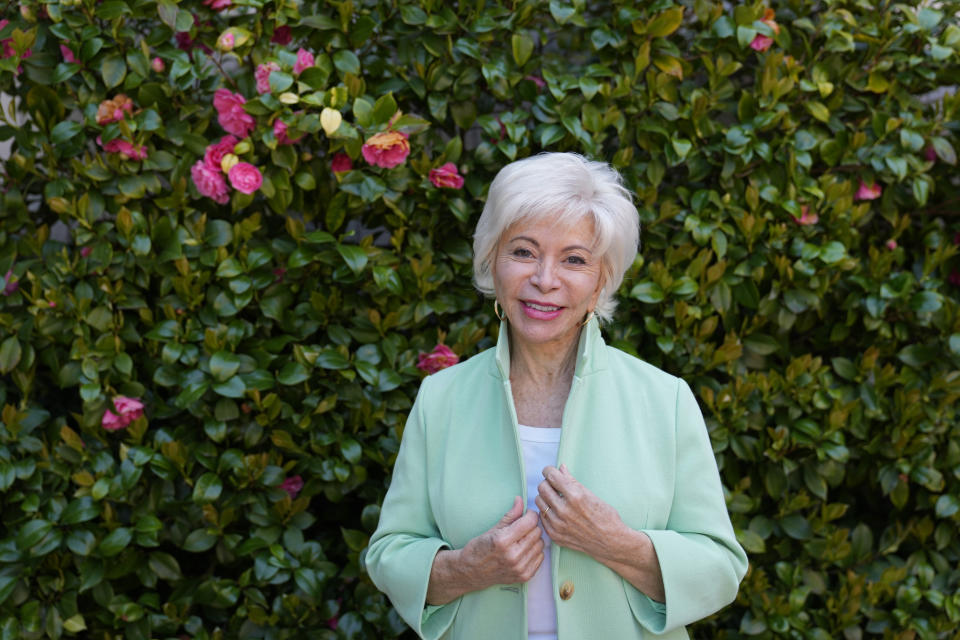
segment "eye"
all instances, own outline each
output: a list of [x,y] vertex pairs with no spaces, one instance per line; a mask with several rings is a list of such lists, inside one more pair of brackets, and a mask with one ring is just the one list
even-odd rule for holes
[[522,247],[518,247],[512,251],[512,255],[516,257],[523,258],[531,257],[532,253],[527,249]]
[[585,265],[587,264],[586,260],[582,257],[577,255],[572,255],[567,258],[567,260],[569,263],[577,265]]

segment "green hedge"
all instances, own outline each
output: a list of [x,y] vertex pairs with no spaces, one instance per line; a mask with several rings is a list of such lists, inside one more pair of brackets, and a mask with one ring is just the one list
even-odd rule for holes
[[[490,179],[505,162],[545,150],[574,150],[615,164],[636,196],[643,223],[641,256],[627,275],[618,316],[606,331],[614,344],[690,381],[703,404],[737,532],[753,563],[736,604],[697,626],[697,637],[951,638],[960,623],[960,315],[956,158],[960,75],[960,3],[775,2],[729,6],[719,2],[440,2],[212,0],[25,0],[1,27],[0,91],[15,98],[0,127],[11,153],[3,162],[0,226],[0,491],[0,637],[383,638],[404,634],[403,624],[366,577],[361,560],[419,380],[418,356],[442,342],[465,358],[492,344],[496,328],[491,308],[470,286],[470,237]],[[367,163],[362,149],[374,133],[394,134],[390,169]],[[203,157],[228,131],[240,133],[225,163],[227,177]]]

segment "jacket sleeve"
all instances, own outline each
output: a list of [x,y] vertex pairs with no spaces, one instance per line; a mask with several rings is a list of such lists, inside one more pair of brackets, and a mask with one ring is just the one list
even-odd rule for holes
[[433,515],[428,492],[426,427],[423,407],[429,378],[424,381],[407,420],[389,488],[383,502],[378,527],[371,538],[365,558],[366,568],[375,585],[388,596],[402,618],[422,638],[430,640],[438,638],[446,632],[456,614],[460,599],[442,606],[426,606],[426,595],[434,557],[439,550],[451,546],[442,539]]
[[748,565],[746,554],[737,540],[727,511],[720,478],[709,436],[695,397],[685,382],[678,379],[675,434],[675,479],[674,494],[666,530],[643,530],[652,540],[660,564],[665,594],[665,603],[657,603],[625,582],[631,607],[639,623],[654,634],[662,634],[701,619],[717,611],[734,600]]

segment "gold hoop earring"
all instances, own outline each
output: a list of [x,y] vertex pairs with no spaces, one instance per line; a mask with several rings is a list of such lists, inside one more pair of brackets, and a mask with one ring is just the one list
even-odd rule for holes
[[497,318],[502,322],[504,318],[504,314],[502,312],[499,308],[498,301],[499,300],[495,299],[493,304],[494,308],[494,312]]
[[584,321],[579,324],[579,327],[583,327],[589,323],[592,318],[594,317],[594,313],[591,309],[586,316]]

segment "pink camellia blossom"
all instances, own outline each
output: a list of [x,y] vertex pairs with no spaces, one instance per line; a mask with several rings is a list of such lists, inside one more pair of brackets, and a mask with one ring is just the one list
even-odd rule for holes
[[91,246],[86,246],[82,248],[81,247],[80,253],[81,257],[85,258],[87,257],[92,253],[93,249]]
[[925,149],[924,155],[926,162],[936,162],[937,158],[936,150],[933,145],[928,145]]
[[438,168],[431,169],[429,173],[429,179],[434,186],[440,188],[444,188],[459,189],[463,187],[464,179],[458,172],[456,165],[452,162],[448,162]]
[[460,358],[447,346],[439,343],[429,354],[419,353],[417,367],[428,374],[432,374],[458,363]]
[[293,69],[294,74],[299,74],[307,68],[314,66],[315,62],[314,54],[302,48],[297,51],[297,57]]
[[951,273],[949,274],[948,278],[948,282],[953,285],[960,287],[960,273],[957,269],[953,269]]
[[143,416],[143,410],[144,406],[140,400],[123,396],[118,396],[113,399],[113,403],[116,414],[107,409],[102,418],[102,428],[109,430],[119,430],[127,427],[132,422]]
[[145,160],[147,156],[146,146],[142,145],[135,145],[124,139],[120,138],[116,138],[104,144],[98,135],[96,140],[107,153],[118,153],[130,160]]
[[891,238],[885,243],[886,248],[890,250],[895,250],[898,246],[898,244],[896,240]]
[[217,44],[218,48],[224,51],[230,51],[234,48],[236,37],[231,31],[224,32],[218,39]]
[[211,167],[219,171],[224,156],[233,152],[234,148],[239,141],[232,135],[228,135],[221,138],[219,142],[208,145],[205,151],[204,158],[204,162]]
[[131,99],[124,94],[117,94],[114,98],[102,101],[98,107],[96,118],[97,124],[102,126],[110,123],[122,121],[127,115],[133,115],[133,103]]
[[350,156],[342,152],[337,152],[331,160],[331,170],[335,173],[340,173],[347,172],[353,169],[353,165]]
[[220,204],[225,204],[229,201],[228,190],[224,176],[218,167],[213,167],[209,165],[202,160],[198,160],[191,168],[191,175],[194,183],[201,195],[208,197]]
[[872,183],[868,185],[861,179],[859,183],[859,187],[854,197],[855,200],[873,200],[880,197],[882,193],[882,186],[877,183]]
[[254,165],[244,162],[239,162],[229,169],[228,178],[231,185],[239,191],[245,194],[253,194],[262,184],[262,176],[260,171]]
[[203,0],[203,4],[209,7],[213,10],[217,11],[221,11],[231,5],[231,0]]
[[5,285],[2,293],[5,296],[10,296],[19,289],[19,279],[14,275],[11,268],[4,276]]
[[[759,52],[763,52],[770,48],[774,41],[772,37],[761,34],[757,34],[749,46],[753,49]],[[773,9],[767,8],[761,21],[771,28],[775,34],[779,34],[780,28],[774,19],[775,13]]]
[[165,65],[163,60],[159,57],[154,57],[151,62],[151,66],[154,72],[158,73],[162,73],[165,69]]
[[285,46],[291,42],[292,38],[292,33],[289,26],[284,25],[278,27],[275,29],[271,38],[271,42],[283,46]]
[[258,65],[255,72],[256,87],[259,94],[263,94],[270,93],[271,89],[269,79],[270,75],[272,71],[279,71],[280,67],[278,63],[272,61]]
[[224,130],[240,138],[246,138],[255,127],[255,119],[242,108],[246,101],[241,94],[232,92],[222,88],[215,91],[213,100],[213,104],[218,113],[218,121]]
[[804,226],[811,225],[817,223],[819,219],[817,214],[814,212],[810,213],[807,205],[801,205],[801,217],[793,217],[793,220],[798,224]]
[[410,148],[407,135],[401,132],[389,131],[375,134],[368,139],[361,149],[364,159],[370,164],[384,168],[393,168],[403,163],[410,152]]
[[297,475],[287,478],[281,483],[280,488],[287,492],[291,499],[295,499],[304,486],[303,478],[299,475]]
[[278,118],[274,122],[273,128],[274,134],[278,144],[285,145],[290,145],[294,144],[303,138],[305,134],[301,134],[295,138],[290,138],[287,133],[288,125]]
[[123,429],[129,426],[119,416],[113,413],[107,408],[102,418],[102,426],[104,429],[113,431]]
[[72,64],[79,63],[72,51],[68,46],[62,44],[59,46],[64,62]]

